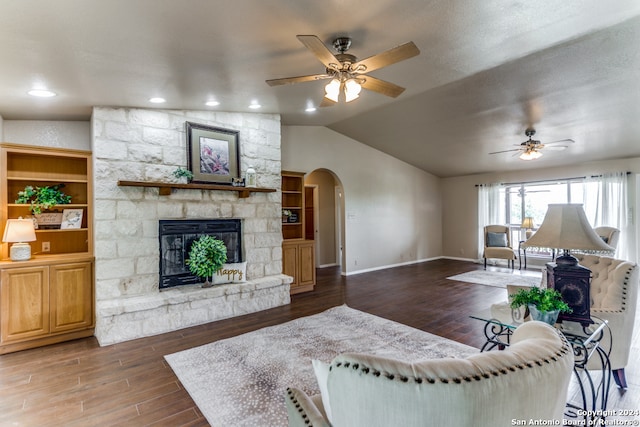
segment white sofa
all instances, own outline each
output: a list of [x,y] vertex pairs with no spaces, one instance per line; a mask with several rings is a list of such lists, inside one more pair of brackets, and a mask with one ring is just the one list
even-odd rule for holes
[[290,426],[374,427],[379,426],[460,426],[489,427],[513,425],[513,420],[562,420],[574,359],[571,347],[557,330],[541,322],[527,322],[516,329],[512,337],[512,345],[505,350],[479,353],[464,359],[436,359],[413,363],[360,354],[343,354],[333,360],[324,379],[320,376],[319,387],[326,390],[324,394],[310,397],[299,389],[292,387],[287,390],[286,400]]

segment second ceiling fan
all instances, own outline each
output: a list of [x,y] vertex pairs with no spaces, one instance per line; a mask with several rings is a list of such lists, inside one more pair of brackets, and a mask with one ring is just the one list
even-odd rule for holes
[[351,44],[351,39],[347,37],[340,37],[334,40],[333,45],[337,53],[334,55],[316,35],[298,35],[297,38],[326,66],[325,73],[294,77],[266,80],[267,85],[274,86],[320,80],[331,79],[330,83],[325,86],[325,98],[320,106],[328,106],[336,104],[343,93],[346,102],[357,99],[362,88],[396,98],[406,89],[392,83],[367,75],[367,73],[418,55],[420,51],[413,42],[406,43],[381,53],[359,61],[354,55],[346,53]]
[[534,160],[543,156],[542,149],[560,151],[565,149],[569,146],[567,145],[576,142],[571,139],[564,139],[543,144],[538,140],[533,140],[532,138],[536,132],[534,128],[527,128],[525,134],[528,138],[528,140],[516,145],[519,147],[517,148],[488,153],[491,154],[496,154],[510,152],[516,152],[516,154],[520,153],[519,158],[523,160]]

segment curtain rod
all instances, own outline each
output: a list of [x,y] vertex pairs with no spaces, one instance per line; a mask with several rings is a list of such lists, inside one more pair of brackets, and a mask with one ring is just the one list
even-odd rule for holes
[[[586,176],[573,177],[569,178],[560,178],[543,180],[525,181],[517,182],[501,183],[501,185],[508,186],[512,185],[531,184],[551,182],[565,181],[569,181],[585,179],[590,178],[598,178],[604,175],[592,175],[588,177]],[[475,187],[480,187],[489,184],[475,184]],[[631,172],[628,171],[625,173],[630,176]]]

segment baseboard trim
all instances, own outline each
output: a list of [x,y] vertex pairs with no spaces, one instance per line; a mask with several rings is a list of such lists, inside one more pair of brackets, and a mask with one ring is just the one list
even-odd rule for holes
[[365,269],[347,272],[342,273],[343,276],[349,276],[354,275],[376,271],[397,267],[415,264],[436,260],[443,258],[443,257],[439,256],[425,259],[410,261],[401,263],[393,264]]
[[317,268],[326,268],[339,266],[341,264],[335,263],[332,263],[328,264],[323,264],[318,266]]

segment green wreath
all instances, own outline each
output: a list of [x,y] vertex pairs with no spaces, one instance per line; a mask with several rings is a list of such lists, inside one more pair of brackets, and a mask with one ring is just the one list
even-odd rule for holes
[[197,276],[205,279],[204,287],[209,287],[213,284],[208,280],[217,271],[223,267],[227,260],[227,249],[223,241],[219,240],[212,236],[204,235],[194,241],[190,249],[189,256],[186,262],[191,272]]

